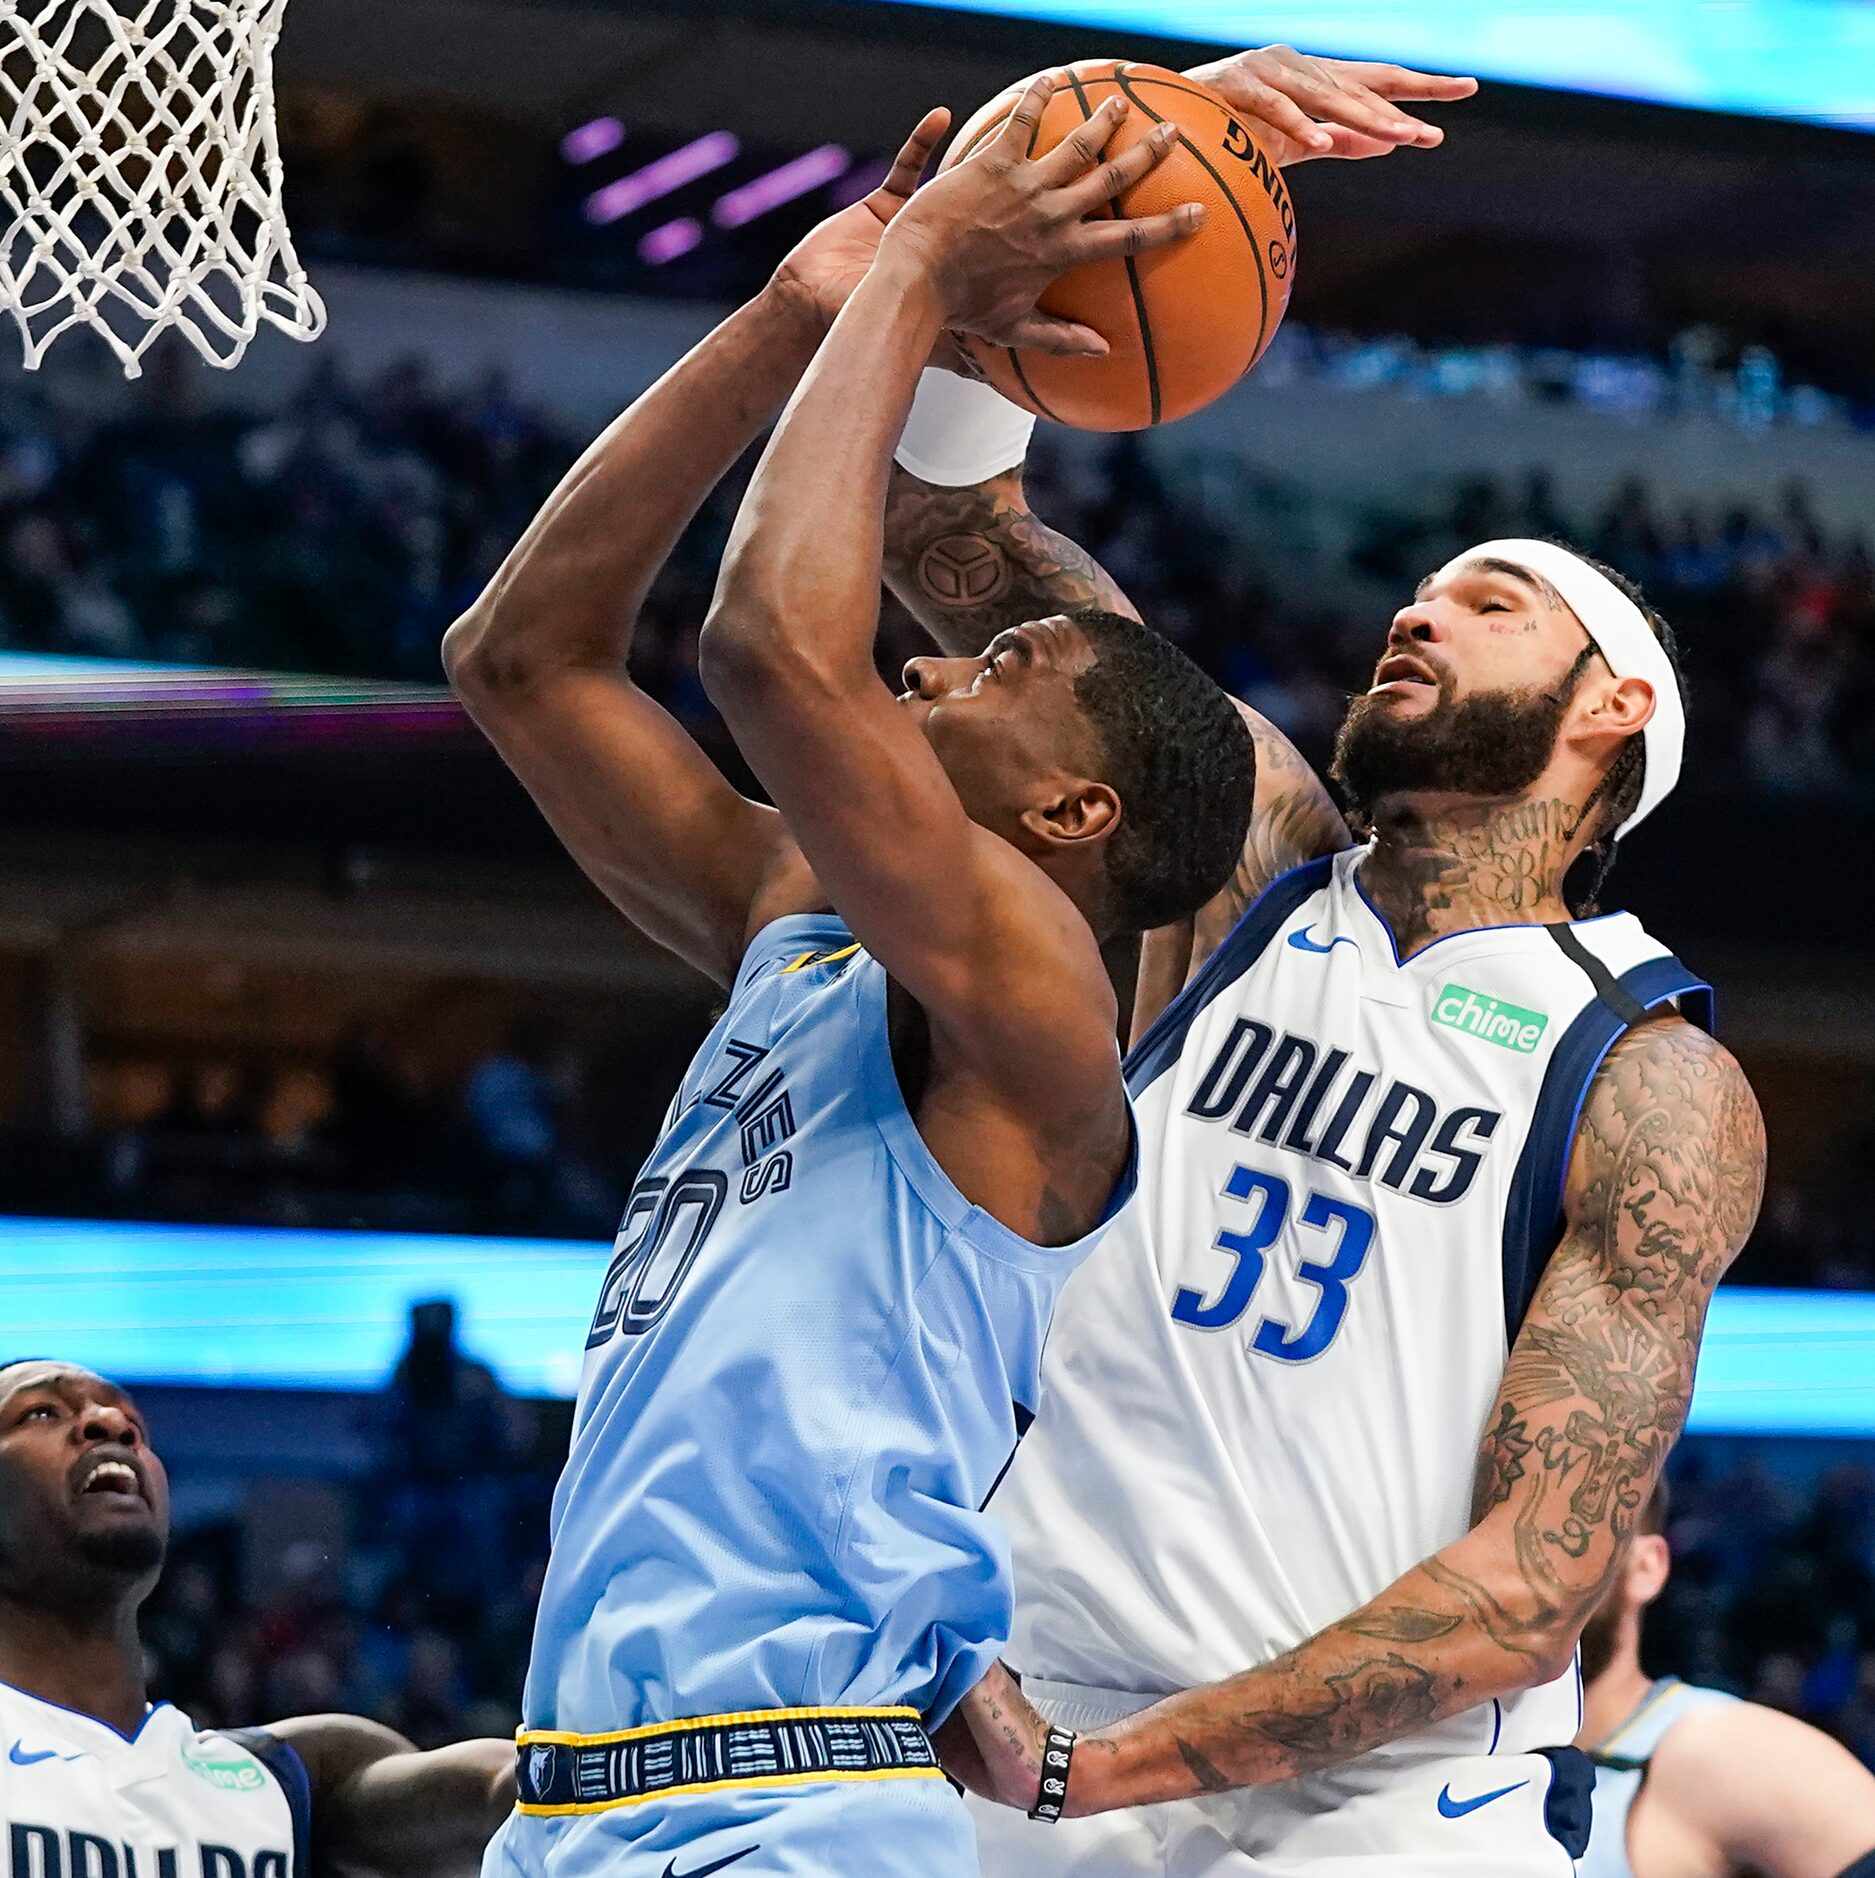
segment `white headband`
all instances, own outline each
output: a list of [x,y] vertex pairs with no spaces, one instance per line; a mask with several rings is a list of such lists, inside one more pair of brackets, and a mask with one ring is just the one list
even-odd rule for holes
[[1454,571],[1465,563],[1487,558],[1513,563],[1546,581],[1575,614],[1617,678],[1635,677],[1647,681],[1656,700],[1653,716],[1641,732],[1646,761],[1642,793],[1638,805],[1616,833],[1625,837],[1674,790],[1681,772],[1686,728],[1684,704],[1668,653],[1640,610],[1615,584],[1573,552],[1552,543],[1532,539],[1500,539],[1482,543],[1457,556],[1442,573]]

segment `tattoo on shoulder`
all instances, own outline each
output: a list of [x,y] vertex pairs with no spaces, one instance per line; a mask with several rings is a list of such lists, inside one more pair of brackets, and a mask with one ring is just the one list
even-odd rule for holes
[[1248,905],[1277,877],[1299,865],[1349,846],[1349,829],[1323,784],[1286,735],[1267,719],[1240,705],[1256,747],[1257,770],[1255,804],[1239,864],[1225,888],[1196,915],[1190,969],[1195,971],[1224,939]]

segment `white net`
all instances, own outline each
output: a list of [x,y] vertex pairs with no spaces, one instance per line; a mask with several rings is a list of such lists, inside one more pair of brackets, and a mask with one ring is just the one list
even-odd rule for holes
[[319,336],[325,312],[295,254],[284,216],[271,61],[287,0],[0,0],[0,304],[21,329],[27,367],[37,367],[51,343],[76,326],[96,330],[134,378],[147,349],[172,326],[215,366],[233,367],[265,321],[301,340]]

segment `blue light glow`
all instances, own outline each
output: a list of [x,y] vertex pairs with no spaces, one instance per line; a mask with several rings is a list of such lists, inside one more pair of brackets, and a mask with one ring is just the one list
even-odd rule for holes
[[518,1392],[571,1395],[577,1384],[583,1341],[610,1248],[601,1244],[433,1235],[258,1230],[16,1218],[0,1220],[0,1360],[37,1355],[70,1360],[122,1381],[366,1390],[383,1384],[403,1347],[408,1306],[421,1298],[448,1296],[457,1302],[461,1340]]
[[[1310,52],[1395,61],[1435,71],[1725,111],[1813,120],[1875,129],[1875,8],[1857,0],[1517,0],[1430,0],[1409,7],[1396,0],[1291,0],[1252,5],[1243,0],[931,0],[958,10],[1085,24],[1093,31],[1136,32],[1237,46],[1288,41]],[[1112,50],[1090,38],[1089,57]]]
[[[71,1360],[123,1381],[368,1390],[382,1385],[402,1348],[408,1306],[422,1297],[449,1296],[458,1304],[463,1342],[518,1392],[569,1395],[576,1386],[585,1336],[609,1250],[606,1244],[426,1235],[228,1229],[18,1218],[0,1220],[0,1357],[45,1356]],[[1695,1433],[1875,1438],[1875,1294],[1721,1289],[1710,1314],[1691,1425]]]

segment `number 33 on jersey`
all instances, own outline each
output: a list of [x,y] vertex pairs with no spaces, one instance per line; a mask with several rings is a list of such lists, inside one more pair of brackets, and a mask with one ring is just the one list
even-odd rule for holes
[[[1297,868],[1273,884],[1143,1039],[1127,1065],[1141,1130],[1140,1204],[1064,1291],[1044,1359],[1042,1412],[992,1506],[1011,1523],[1021,1593],[1009,1660],[1033,1676],[1111,1690],[1192,1687],[1267,1660],[1342,1616],[1467,1529],[1477,1446],[1514,1337],[1560,1229],[1563,1178],[1584,1092],[1615,1038],[1648,1010],[1672,1002],[1701,1022],[1707,989],[1625,913],[1554,928],[1522,925],[1454,933],[1405,960],[1359,886],[1360,849]],[[1443,1750],[1478,1753],[1567,1740],[1575,1728],[1574,1681],[1447,1724]]]

